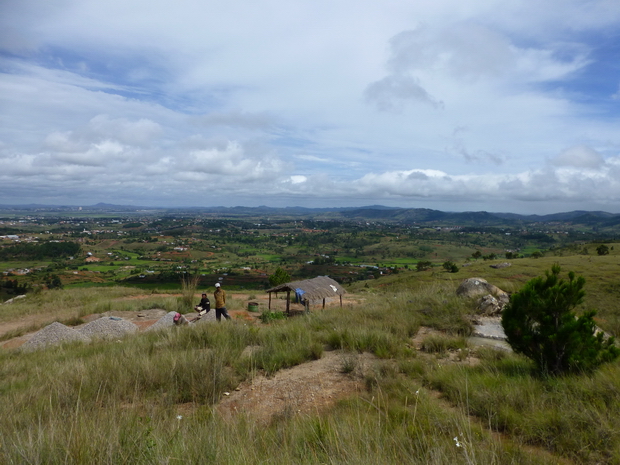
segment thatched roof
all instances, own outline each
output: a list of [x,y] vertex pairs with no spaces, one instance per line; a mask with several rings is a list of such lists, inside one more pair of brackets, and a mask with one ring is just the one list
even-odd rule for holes
[[346,290],[338,283],[329,277],[321,276],[311,279],[286,283],[279,285],[267,290],[268,293],[290,291],[294,293],[297,289],[301,289],[304,291],[303,300],[314,301],[346,294]]

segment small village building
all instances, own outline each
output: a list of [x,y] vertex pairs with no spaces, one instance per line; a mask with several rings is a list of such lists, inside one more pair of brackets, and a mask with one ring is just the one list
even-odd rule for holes
[[269,294],[269,309],[271,309],[271,301],[272,293],[287,292],[286,307],[286,313],[290,314],[290,308],[291,294],[293,294],[298,302],[303,304],[307,312],[311,304],[316,304],[322,301],[322,308],[324,308],[327,299],[339,298],[341,308],[342,306],[342,295],[346,294],[346,290],[336,281],[326,276],[321,276],[311,279],[284,283],[267,290]]

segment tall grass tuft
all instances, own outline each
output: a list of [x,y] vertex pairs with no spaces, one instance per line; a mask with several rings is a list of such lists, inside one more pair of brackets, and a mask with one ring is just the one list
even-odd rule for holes
[[467,368],[455,366],[427,372],[425,376],[430,385],[444,393],[451,401],[483,419],[494,429],[510,434],[522,442],[536,445],[580,463],[617,463],[619,458],[620,432],[616,427],[620,412],[620,381],[618,364],[606,366],[591,376],[577,375],[554,378],[540,377],[534,375],[532,363],[522,357],[506,354],[500,358],[486,358],[479,367]]
[[184,273],[181,277],[181,286],[182,290],[181,294],[181,302],[184,309],[186,309],[180,313],[188,313],[193,308],[194,304],[195,296],[200,280],[200,274],[197,272],[193,273]]

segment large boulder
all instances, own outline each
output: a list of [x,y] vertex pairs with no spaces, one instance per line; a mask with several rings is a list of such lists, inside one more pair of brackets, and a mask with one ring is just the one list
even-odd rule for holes
[[510,265],[512,264],[508,262],[504,262],[502,263],[489,265],[490,267],[495,269],[499,269],[512,266]]
[[480,297],[478,309],[485,315],[495,315],[500,314],[504,307],[509,301],[509,296],[506,292],[495,286],[489,283],[485,279],[475,277],[464,280],[458,287],[456,292],[458,296],[469,298]]
[[456,294],[462,297],[474,297],[489,294],[494,295],[497,290],[500,290],[495,286],[490,284],[484,279],[475,277],[466,279],[461,283],[457,289]]

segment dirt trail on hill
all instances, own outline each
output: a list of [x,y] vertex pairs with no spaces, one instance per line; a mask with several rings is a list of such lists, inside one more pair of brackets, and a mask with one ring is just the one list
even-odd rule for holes
[[[278,371],[273,377],[258,375],[251,380],[244,382],[234,391],[224,396],[216,408],[219,413],[226,418],[239,414],[245,414],[262,423],[267,423],[275,418],[303,414],[321,413],[331,407],[339,400],[364,390],[363,374],[367,373],[376,357],[369,354],[346,354],[339,351],[324,352],[321,359],[305,363],[291,368]],[[355,357],[355,370],[345,374],[343,368],[350,357]]]

